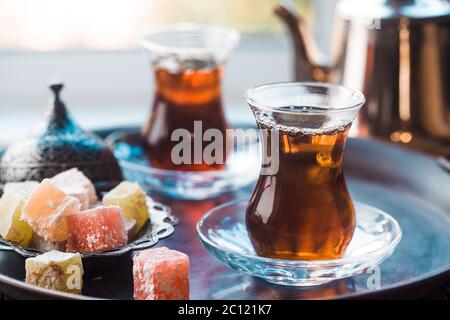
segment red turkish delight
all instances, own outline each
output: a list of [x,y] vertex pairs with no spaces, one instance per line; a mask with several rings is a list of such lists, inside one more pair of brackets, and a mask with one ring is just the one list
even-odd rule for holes
[[139,252],[133,259],[134,296],[135,300],[185,300],[189,299],[189,259],[187,255],[177,251],[163,247],[159,248],[150,249]]
[[124,218],[120,208],[116,206],[99,206],[94,208],[70,215],[67,218],[69,234],[66,251],[71,252],[90,252],[114,249],[122,246],[126,244],[128,240],[126,227]]

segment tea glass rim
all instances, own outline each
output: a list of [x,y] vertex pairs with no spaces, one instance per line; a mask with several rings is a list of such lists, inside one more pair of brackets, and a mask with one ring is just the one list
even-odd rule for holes
[[[317,110],[309,110],[301,114],[306,115],[310,114],[313,115],[320,115],[337,113],[346,112],[359,109],[363,106],[366,101],[365,96],[360,91],[344,85],[338,84],[311,81],[309,82],[278,82],[263,84],[247,89],[244,96],[248,104],[260,110],[265,111],[283,114],[298,115],[298,111],[277,108],[258,99],[253,98],[255,93],[263,90],[277,87],[284,88],[292,87],[313,88],[321,88],[319,89],[334,88],[344,90],[357,97],[357,101],[355,103],[339,107],[340,106]],[[306,94],[304,93],[299,93],[299,95]]]
[[[239,42],[240,38],[240,34],[237,29],[230,27],[209,24],[187,23],[176,23],[167,25],[152,27],[147,30],[140,39],[140,46],[152,52],[156,52],[166,54],[189,54],[196,55],[220,53],[224,51],[228,52],[235,48]],[[215,44],[209,44],[204,46],[188,45],[172,45],[164,44],[156,39],[151,38],[156,36],[173,33],[178,33],[185,33],[188,35],[196,32],[209,37],[208,33],[212,34],[216,33],[225,35],[226,36]]]

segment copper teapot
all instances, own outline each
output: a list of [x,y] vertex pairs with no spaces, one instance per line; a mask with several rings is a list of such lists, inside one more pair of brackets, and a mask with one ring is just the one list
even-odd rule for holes
[[426,145],[433,141],[437,144],[445,144],[448,150],[450,139],[450,4],[445,0],[344,0],[338,2],[333,33],[333,56],[328,61],[318,50],[301,16],[290,2],[279,3],[275,8],[275,13],[287,27],[294,50],[294,76],[296,81],[320,81],[340,83],[362,91],[368,100],[360,118],[359,133],[375,136],[420,147]]

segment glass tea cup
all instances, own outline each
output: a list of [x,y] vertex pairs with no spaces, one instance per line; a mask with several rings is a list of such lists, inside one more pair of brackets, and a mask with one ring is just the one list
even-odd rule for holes
[[[220,131],[225,138],[228,125],[224,115],[221,96],[221,81],[223,73],[224,65],[230,53],[239,42],[239,32],[233,29],[223,27],[192,24],[177,24],[166,27],[155,29],[142,38],[141,44],[150,53],[155,82],[155,94],[152,109],[147,121],[142,129],[142,135],[145,145],[144,149],[153,168],[182,171],[213,171],[223,169],[227,154],[226,147],[222,151],[223,155],[221,163],[206,163],[201,156],[192,154],[199,151],[193,139],[200,139],[198,127],[203,133],[209,129],[215,129]],[[175,130],[188,132],[192,153],[189,161],[174,161],[172,151],[179,142],[171,139]]]
[[352,237],[355,226],[355,210],[345,180],[343,170],[343,154],[347,136],[352,123],[365,101],[364,96],[359,92],[343,86],[318,83],[279,83],[260,86],[250,89],[246,93],[246,99],[254,114],[261,133],[262,149],[262,165],[259,179],[248,205],[246,213],[246,225],[253,246],[258,255],[271,258],[295,260],[326,260],[341,258]]

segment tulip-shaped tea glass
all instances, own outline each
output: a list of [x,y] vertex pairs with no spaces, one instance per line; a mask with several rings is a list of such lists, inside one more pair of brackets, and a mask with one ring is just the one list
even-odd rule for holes
[[[191,24],[178,24],[152,31],[143,38],[142,45],[150,52],[155,82],[155,95],[152,109],[147,122],[143,127],[142,134],[147,144],[146,148],[152,167],[170,170],[189,171],[211,171],[223,169],[227,154],[226,147],[221,150],[223,160],[212,163],[205,162],[203,155],[204,148],[197,148],[202,142],[200,134],[210,129],[219,130],[224,137],[228,125],[224,116],[221,97],[221,82],[224,65],[230,53],[239,42],[239,34],[236,30],[222,27]],[[191,146],[190,156],[184,159],[173,159],[178,154],[172,152],[179,141],[171,137],[177,129],[179,133],[188,132]]]
[[355,228],[355,209],[346,185],[343,170],[343,154],[347,136],[352,123],[365,100],[361,93],[342,86],[317,83],[280,83],[260,86],[247,91],[246,97],[262,133],[263,161],[260,176],[246,211],[246,224],[250,239],[258,255],[265,257],[292,260],[324,260],[341,258],[351,239]]
[[225,63],[239,40],[239,34],[236,30],[222,27],[193,24],[177,24],[155,29],[142,38],[142,45],[149,53],[154,78],[152,110],[139,133],[135,129],[116,131],[107,138],[114,150],[114,154],[118,158],[125,178],[140,183],[147,191],[185,199],[205,199],[238,189],[255,181],[258,177],[259,165],[258,140],[256,135],[250,145],[237,145],[228,133],[233,131],[225,119],[221,96],[221,86]]
[[361,93],[342,86],[317,83],[280,83],[261,86],[248,90],[246,96],[259,126],[262,149],[262,162],[259,179],[250,200],[239,200],[221,205],[206,213],[197,224],[197,232],[204,247],[214,256],[232,268],[277,284],[293,286],[312,286],[355,275],[371,267],[379,264],[392,254],[402,235],[399,225],[393,218],[383,211],[351,199],[344,177],[342,163],[346,138],[352,122],[365,100]]

